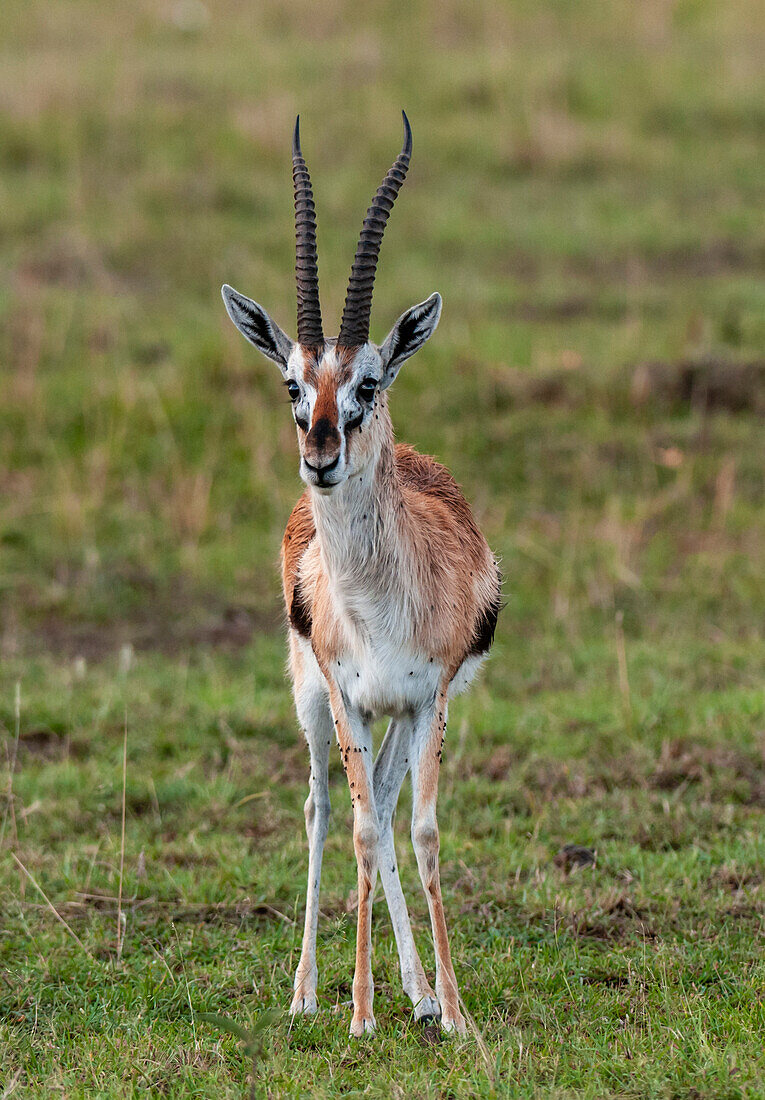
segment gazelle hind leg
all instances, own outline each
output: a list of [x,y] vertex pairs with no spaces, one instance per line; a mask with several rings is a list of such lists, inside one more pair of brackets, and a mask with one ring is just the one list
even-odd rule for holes
[[[317,1012],[317,991],[318,971],[316,959],[316,946],[322,861],[330,814],[330,803],[328,781],[328,763],[333,731],[333,724],[327,693],[321,679],[311,673],[310,663],[300,651],[297,641],[291,647],[291,663],[295,685],[296,710],[308,743],[311,767],[308,796],[304,808],[309,851],[305,922],[300,958],[294,980],[294,994],[290,1008],[291,1014],[311,1014]],[[321,677],[317,665],[315,672]]]
[[357,921],[356,959],[353,983],[353,1015],[350,1030],[351,1036],[361,1036],[375,1031],[376,1024],[373,1012],[374,989],[371,962],[371,929],[373,896],[376,883],[379,858],[379,828],[374,798],[372,752],[372,738],[367,724],[358,711],[346,709],[341,693],[334,683],[330,685],[330,699],[337,737],[349,786],[353,810],[353,839],[357,865],[358,912]]
[[438,783],[443,739],[447,714],[447,682],[439,686],[433,706],[422,712],[415,723],[412,769],[413,787],[412,839],[431,918],[436,965],[436,992],[441,1006],[441,1022],[444,1030],[465,1034],[466,1024],[459,1007],[459,994],[452,962],[441,891],[439,867],[439,835],[436,812]]
[[393,824],[396,806],[403,781],[409,768],[409,759],[412,747],[412,724],[410,720],[391,720],[374,764],[374,794],[380,831],[379,850],[379,870],[390,914],[399,955],[403,987],[413,1004],[416,1019],[440,1016],[440,1009],[436,997],[428,982],[414,942],[409,916],[399,877],[394,845]]

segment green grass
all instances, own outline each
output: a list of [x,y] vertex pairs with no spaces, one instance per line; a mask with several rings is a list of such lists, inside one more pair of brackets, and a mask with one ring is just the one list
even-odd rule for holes
[[[0,1097],[244,1096],[253,1061],[234,1031],[264,1025],[256,1088],[273,1096],[735,1098],[765,1093],[765,885],[765,424],[753,407],[635,395],[643,363],[762,364],[765,344],[765,232],[762,219],[765,19],[743,0],[632,4],[533,0],[488,4],[208,3],[5,0],[0,13],[0,961]],[[493,656],[479,684],[453,707],[441,785],[442,875],[458,979],[477,1034],[441,1043],[412,1025],[382,896],[373,921],[378,1036],[362,1043],[347,1039],[355,928],[349,802],[339,761],[332,761],[333,820],[325,864],[319,950],[321,1015],[290,1025],[284,1013],[299,949],[306,860],[302,813],[308,770],[286,683],[276,560],[283,526],[298,491],[296,446],[277,371],[250,350],[225,317],[218,286],[229,280],[294,330],[289,132],[298,109],[317,199],[322,294],[328,329],[337,324],[356,235],[369,198],[399,146],[402,105],[414,123],[414,165],[386,234],[372,319],[378,340],[404,308],[438,288],[446,301],[437,337],[402,371],[390,399],[398,435],[447,462],[462,484],[504,569],[506,602]],[[427,968],[433,968],[426,910],[410,846],[406,790],[397,822],[400,871]],[[596,865],[569,870],[554,858],[567,842],[597,850]],[[127,724],[126,823],[119,926],[124,729]]]

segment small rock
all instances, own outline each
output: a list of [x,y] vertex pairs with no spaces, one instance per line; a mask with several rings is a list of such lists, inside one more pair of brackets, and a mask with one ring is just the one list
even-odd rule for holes
[[555,856],[553,861],[556,866],[568,871],[575,870],[585,866],[595,865],[597,856],[597,852],[588,848],[574,844],[565,844]]

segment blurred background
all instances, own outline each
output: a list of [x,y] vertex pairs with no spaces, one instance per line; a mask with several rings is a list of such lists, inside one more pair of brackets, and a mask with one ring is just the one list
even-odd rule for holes
[[725,390],[729,364],[757,360],[765,342],[763,196],[763,26],[748,2],[429,4],[204,3],[200,0],[40,4],[9,0],[3,5],[0,86],[2,178],[2,648],[10,656],[30,644],[56,653],[105,655],[120,640],[143,646],[202,630],[228,609],[234,634],[278,622],[277,550],[285,518],[298,489],[295,443],[279,375],[235,334],[222,309],[218,288],[225,279],[263,303],[291,333],[295,314],[290,137],[298,110],[318,205],[322,297],[329,330],[336,331],[360,221],[379,180],[400,147],[402,105],[410,112],[415,136],[413,170],[386,237],[374,307],[373,334],[380,341],[401,311],[437,287],[446,300],[440,336],[403,374],[392,404],[397,431],[456,470],[506,566],[509,627],[538,631],[542,621],[576,631],[619,604],[649,606],[663,626],[734,614],[741,628],[762,625],[754,584],[762,577],[761,460],[762,367],[752,371],[751,392],[710,395],[683,374],[688,364],[710,364]]
[[[8,791],[2,837],[95,949],[112,950],[109,906],[119,871],[123,723],[129,718],[126,864],[130,892],[169,905],[297,904],[304,867],[301,807],[308,771],[283,674],[284,645],[277,562],[282,529],[300,489],[294,429],[278,371],[242,340],[225,315],[218,288],[226,280],[264,305],[290,334],[296,329],[290,139],[297,112],[317,203],[321,289],[326,331],[336,332],[358,231],[369,200],[400,146],[402,106],[414,126],[413,165],[385,235],[373,308],[372,337],[381,341],[402,310],[437,289],[445,299],[438,335],[401,372],[390,401],[398,436],[445,462],[458,478],[504,568],[506,602],[490,667],[470,698],[458,703],[441,804],[447,890],[467,849],[474,875],[544,868],[566,839],[601,848],[608,836],[634,880],[653,858],[665,900],[694,879],[698,859],[741,868],[762,864],[761,809],[765,801],[765,526],[763,472],[765,445],[765,10],[747,0],[518,0],[511,2],[235,0],[4,0],[0,12],[0,697]],[[18,960],[30,921],[76,986],[78,951],[45,910],[25,875],[6,858],[1,882]],[[241,932],[241,967],[282,965],[284,930],[257,942],[249,924]],[[562,887],[549,870],[519,906],[538,916]],[[134,936],[165,936],[159,908],[145,906],[126,928]],[[328,870],[328,911],[344,912],[346,862]],[[337,821],[348,817],[339,766],[333,765]],[[333,950],[346,978],[352,949],[340,937]],[[477,959],[474,913],[460,934]],[[286,960],[273,996],[280,1004],[290,983]],[[682,872],[661,862],[667,852],[686,852]],[[688,913],[714,903],[702,892],[687,899]],[[348,853],[343,824],[327,850]],[[381,956],[395,975],[389,928]],[[207,964],[186,944],[188,966]]]

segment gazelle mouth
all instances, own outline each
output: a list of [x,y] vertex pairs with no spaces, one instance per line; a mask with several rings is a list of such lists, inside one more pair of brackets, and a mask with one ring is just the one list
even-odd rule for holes
[[310,481],[309,484],[314,492],[326,497],[331,496],[344,482],[344,478],[337,481]]
[[338,485],[342,479],[332,480],[328,480],[322,477],[317,477],[315,484],[317,488],[328,489],[332,489]]
[[303,457],[304,479],[313,487],[322,490],[330,490],[334,488],[344,480],[342,475],[337,477],[339,472],[340,455],[330,464],[320,467],[314,466]]

